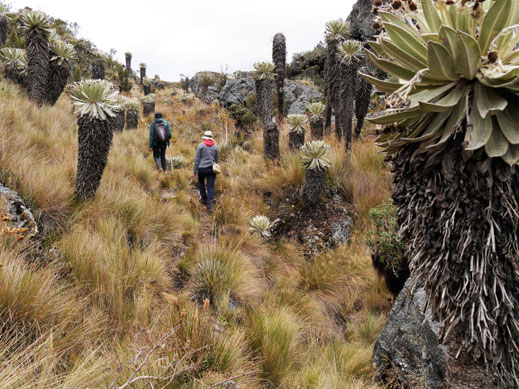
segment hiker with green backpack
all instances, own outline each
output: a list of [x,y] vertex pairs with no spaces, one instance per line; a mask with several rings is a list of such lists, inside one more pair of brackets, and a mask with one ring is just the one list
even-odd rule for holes
[[149,145],[149,150],[153,152],[153,157],[159,172],[166,171],[166,148],[170,145],[170,141],[172,134],[169,123],[163,119],[161,112],[156,112],[154,121],[150,124]]

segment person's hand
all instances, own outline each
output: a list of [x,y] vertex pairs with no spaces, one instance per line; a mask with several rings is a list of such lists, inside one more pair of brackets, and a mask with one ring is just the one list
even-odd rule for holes
[[153,151],[153,150],[150,146],[148,149],[150,152]]
[[193,174],[191,178],[194,179],[196,178],[196,174]]

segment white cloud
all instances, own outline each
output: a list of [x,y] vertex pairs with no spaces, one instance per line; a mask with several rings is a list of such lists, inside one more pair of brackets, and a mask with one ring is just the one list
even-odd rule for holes
[[54,17],[79,24],[81,36],[92,41],[99,49],[108,52],[111,47],[117,50],[117,59],[123,62],[125,51],[133,52],[132,64],[135,70],[140,62],[148,63],[148,74],[152,76],[156,74],[167,80],[178,80],[180,74],[192,75],[199,70],[220,71],[221,67],[229,66],[229,71],[252,69],[253,62],[271,60],[271,44],[273,36],[278,32],[284,33],[287,39],[288,61],[293,53],[312,49],[323,37],[324,26],[327,21],[348,15],[354,0],[332,0],[319,2],[270,0],[259,1],[235,0],[210,1],[200,0],[167,1],[163,0],[127,1],[91,0],[87,2],[64,0],[9,0],[12,8],[21,8],[25,6],[44,11]]

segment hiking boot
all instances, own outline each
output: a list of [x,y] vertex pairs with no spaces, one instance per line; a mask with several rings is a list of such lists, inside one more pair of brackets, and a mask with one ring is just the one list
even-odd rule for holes
[[207,205],[207,198],[202,198],[204,197],[199,196],[199,202],[204,205]]

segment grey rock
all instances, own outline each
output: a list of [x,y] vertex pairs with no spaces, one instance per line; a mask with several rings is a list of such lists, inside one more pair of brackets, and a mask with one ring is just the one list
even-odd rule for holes
[[333,247],[335,247],[347,242],[351,236],[354,222],[353,218],[349,216],[345,216],[340,222],[330,224],[331,234],[332,234],[329,240],[328,244]]
[[482,359],[473,359],[474,355],[469,352],[459,352],[461,335],[461,328],[456,328],[450,333],[446,342],[440,341],[440,324],[433,320],[431,311],[427,307],[427,298],[424,290],[417,281],[411,277],[406,283],[396,300],[386,324],[375,345],[373,355],[373,361],[377,377],[392,387],[407,388],[448,389],[472,389],[505,388],[498,383]]
[[217,88],[213,86],[209,86],[207,89],[207,91],[204,97],[204,102],[207,104],[209,104],[218,99],[219,95]]
[[323,95],[313,86],[307,85],[297,81],[287,80],[285,83],[284,92],[285,90],[285,100],[288,105],[288,114],[304,114],[307,106],[311,102],[321,101],[323,99]]
[[202,71],[197,73],[190,79],[189,84],[190,90],[194,93],[196,97],[200,99],[204,99],[205,93],[210,86],[214,86],[221,74],[215,72],[207,71]]
[[223,106],[227,108],[234,104],[240,104],[244,102],[251,96],[255,93],[255,83],[251,76],[247,76],[238,79],[228,80],[220,92],[218,99]]
[[24,234],[25,238],[38,234],[38,227],[34,217],[30,209],[26,205],[22,198],[14,191],[6,187],[0,183],[0,197],[5,201],[5,205],[4,209],[0,209],[0,214],[6,214],[9,219],[7,222],[9,227],[19,228],[18,229],[26,228],[29,230]]
[[371,0],[357,0],[357,2],[353,5],[352,10],[347,20],[350,24],[350,37],[353,39],[359,40],[364,42],[373,38],[378,32],[372,28],[372,25],[374,16],[371,12],[373,1]]
[[374,346],[373,359],[377,376],[384,381],[389,380],[398,383],[399,387],[427,388],[434,389],[444,388],[447,371],[446,362],[447,352],[446,347],[439,342],[439,326],[437,322],[433,321],[430,310],[424,310],[427,302],[423,288],[418,287],[413,290],[414,281],[410,278],[398,296],[392,309],[386,324]]
[[237,305],[232,298],[229,298],[228,305],[228,311],[232,311],[232,310],[236,309]]

